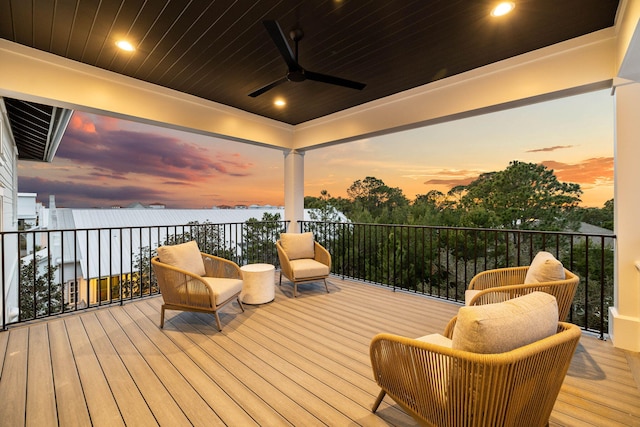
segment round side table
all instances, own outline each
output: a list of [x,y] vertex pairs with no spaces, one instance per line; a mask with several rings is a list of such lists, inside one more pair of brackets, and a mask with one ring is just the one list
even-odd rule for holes
[[275,269],[274,265],[260,263],[258,264],[250,264],[240,267],[243,277],[243,287],[240,296],[242,302],[248,304],[262,304],[273,301],[275,296],[275,278],[274,280]]

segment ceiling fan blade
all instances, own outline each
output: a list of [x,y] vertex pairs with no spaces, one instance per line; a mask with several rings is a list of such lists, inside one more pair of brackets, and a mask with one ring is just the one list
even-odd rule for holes
[[283,77],[263,87],[256,90],[249,94],[250,97],[254,97],[254,98],[268,91],[282,83],[288,81],[287,77]]
[[316,81],[345,87],[354,89],[361,90],[366,86],[366,84],[353,81],[333,76],[317,73],[305,70],[304,74],[307,79]]
[[290,70],[297,70],[301,68],[296,61],[290,46],[278,22],[274,20],[264,20],[263,24],[276,46],[287,65]]

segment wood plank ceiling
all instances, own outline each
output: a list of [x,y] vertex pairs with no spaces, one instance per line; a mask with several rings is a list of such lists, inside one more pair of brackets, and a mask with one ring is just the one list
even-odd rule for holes
[[[196,0],[2,0],[0,4],[0,37],[17,43],[291,124],[298,124],[523,53],[612,26],[619,0],[514,0],[516,7],[511,14],[498,19],[489,15],[495,0],[304,0],[239,1],[235,0],[200,1]],[[360,91],[307,80],[299,83],[287,82],[256,98],[248,97],[249,93],[285,75],[287,67],[261,22],[266,19],[278,20],[285,33],[298,24],[306,35],[300,43],[300,64],[308,70],[366,83],[366,88]],[[114,42],[126,37],[138,48],[133,54],[118,50]],[[287,107],[279,109],[272,106],[275,96],[287,100]]]

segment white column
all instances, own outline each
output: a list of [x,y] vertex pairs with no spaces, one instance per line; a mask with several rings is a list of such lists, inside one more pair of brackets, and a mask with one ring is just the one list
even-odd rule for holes
[[617,241],[615,268],[615,280],[614,307],[609,308],[609,333],[615,347],[636,352],[640,351],[640,272],[636,267],[636,262],[640,261],[640,122],[638,114],[640,107],[640,83],[617,86],[615,93],[615,199],[614,218]]
[[299,228],[298,221],[304,220],[304,152],[300,152],[296,150],[290,150],[284,152],[284,184],[285,206],[285,220],[291,221],[288,232],[299,232]]

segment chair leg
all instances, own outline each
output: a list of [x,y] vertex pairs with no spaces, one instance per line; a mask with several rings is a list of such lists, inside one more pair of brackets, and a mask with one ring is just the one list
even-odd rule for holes
[[240,297],[238,294],[237,301],[243,313],[245,310],[242,303],[240,299]]
[[294,298],[298,297],[297,296],[297,284],[298,283],[294,282]]
[[217,310],[213,312],[214,315],[216,320],[218,331],[220,331],[221,333],[222,329],[221,324]]
[[282,271],[280,271],[279,281],[279,285],[281,288],[282,276]]
[[161,328],[163,328],[164,324],[165,307],[164,303],[161,308],[160,329]]
[[323,279],[324,283],[327,293],[329,293],[328,287],[327,284],[326,279]]
[[372,413],[375,413],[385,396],[386,394],[387,393],[383,390],[381,390],[376,400],[373,405],[372,409]]

